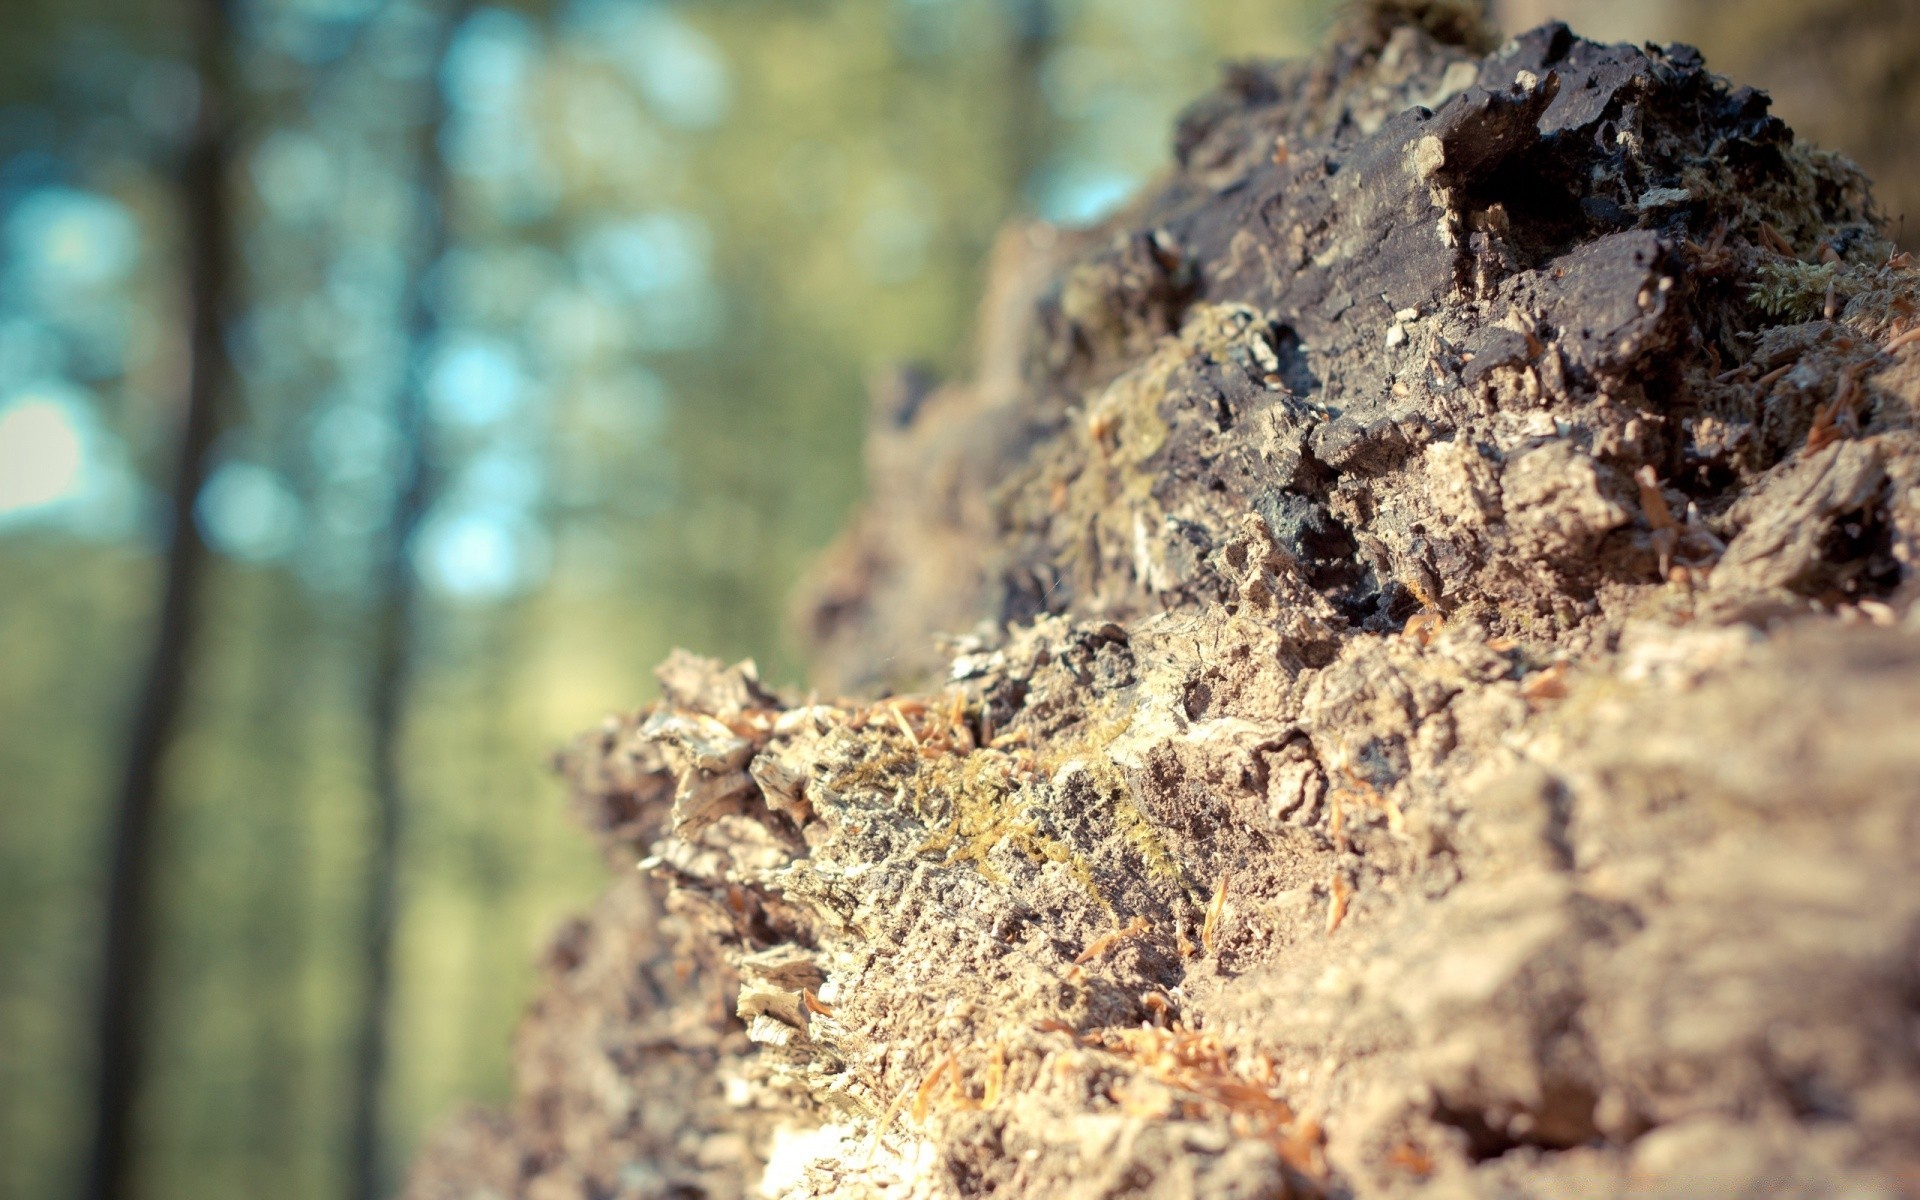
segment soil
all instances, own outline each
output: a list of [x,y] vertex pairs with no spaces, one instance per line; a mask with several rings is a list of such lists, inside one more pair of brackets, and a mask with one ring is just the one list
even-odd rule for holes
[[1846,160],[1797,142],[1759,94],[1714,76],[1690,49],[1595,45],[1551,24],[1496,47],[1462,4],[1378,3],[1313,60],[1239,65],[1177,127],[1175,169],[1151,197],[1090,234],[1018,228],[1002,239],[972,381],[878,389],[870,454],[873,499],[820,567],[806,606],[822,692],[776,695],[753,672],[679,653],[660,669],[663,700],[585,736],[564,757],[581,813],[619,874],[599,906],[554,939],[545,989],[519,1034],[514,1108],[452,1121],[415,1164],[409,1197],[1427,1197],[1920,1195],[1920,630],[1914,570],[1920,527],[1920,270],[1886,240],[1864,178]]

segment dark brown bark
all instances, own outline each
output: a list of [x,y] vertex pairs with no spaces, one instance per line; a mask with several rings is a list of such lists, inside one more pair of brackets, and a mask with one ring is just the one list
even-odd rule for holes
[[178,734],[187,698],[198,611],[212,557],[192,518],[195,501],[208,475],[232,373],[224,339],[224,322],[231,309],[233,285],[232,219],[226,180],[233,152],[233,114],[230,91],[231,25],[225,0],[197,0],[193,8],[201,92],[200,112],[179,176],[190,329],[188,379],[168,512],[161,604],[137,698],[111,821],[111,860],[96,1035],[95,1127],[83,1187],[89,1200],[114,1200],[134,1194],[135,1110],[148,1064],[147,1042],[153,1010],[153,965],[158,899],[155,888],[166,757]]

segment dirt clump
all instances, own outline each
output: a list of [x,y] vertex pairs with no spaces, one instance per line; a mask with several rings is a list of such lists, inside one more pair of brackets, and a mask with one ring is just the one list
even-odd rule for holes
[[1884,239],[1864,178],[1844,160],[1796,142],[1759,94],[1714,77],[1691,49],[1594,45],[1553,24],[1489,49],[1459,5],[1389,4],[1307,62],[1240,65],[1178,125],[1174,173],[1133,209],[1091,234],[1010,233],[988,301],[978,378],[933,389],[881,389],[871,501],[814,580],[808,628],[831,698],[776,695],[739,667],[678,655],[661,669],[663,701],[584,737],[565,757],[582,812],[624,877],[549,953],[550,984],[521,1031],[516,1107],[454,1121],[416,1165],[409,1196],[646,1197],[1890,1196],[1920,1191],[1920,624],[1913,608],[1920,515],[1920,271]]

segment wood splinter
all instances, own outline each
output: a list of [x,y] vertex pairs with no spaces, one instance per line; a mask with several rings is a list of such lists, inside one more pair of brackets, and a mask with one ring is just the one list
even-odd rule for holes
[[1148,931],[1149,925],[1143,916],[1135,916],[1124,928],[1097,937],[1084,948],[1074,961],[1076,965],[1082,964],[1095,960],[1115,946],[1128,939],[1142,935]]

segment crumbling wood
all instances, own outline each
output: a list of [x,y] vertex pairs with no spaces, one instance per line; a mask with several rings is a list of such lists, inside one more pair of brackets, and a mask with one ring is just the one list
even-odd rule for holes
[[[822,685],[851,692],[901,686],[887,702],[824,704],[773,696],[742,666],[675,657],[661,706],[582,739],[567,767],[612,856],[646,855],[586,925],[526,1027],[513,1120],[456,1123],[418,1165],[410,1194],[1121,1197],[1661,1194],[1894,1193],[1911,1174],[1920,1098],[1909,954],[1920,925],[1920,630],[1912,613],[1920,476],[1910,374],[1881,346],[1914,309],[1916,272],[1885,243],[1846,164],[1797,144],[1758,94],[1714,78],[1692,50],[1593,45],[1552,24],[1488,53],[1453,4],[1387,4],[1310,62],[1242,66],[1180,122],[1175,173],[1128,214],[1005,271],[1039,287],[1026,344],[939,393],[877,442],[901,455],[815,585]],[[1825,410],[1845,396],[1846,434],[1808,448]]]

